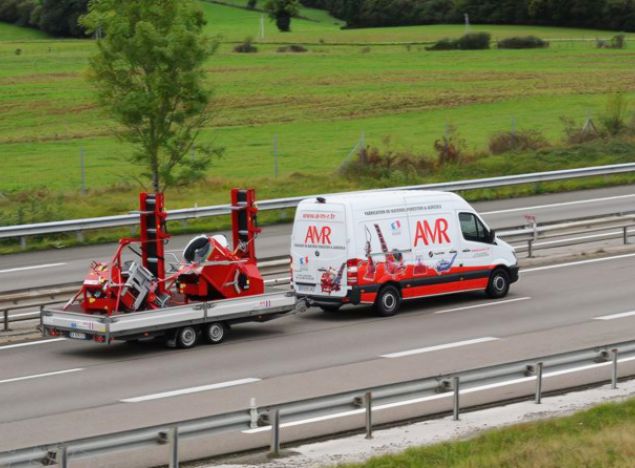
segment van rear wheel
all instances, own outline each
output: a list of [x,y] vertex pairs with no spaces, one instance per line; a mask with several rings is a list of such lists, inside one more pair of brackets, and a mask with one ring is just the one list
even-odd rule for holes
[[510,278],[508,272],[502,268],[498,268],[491,274],[486,293],[490,298],[500,298],[504,297],[508,294],[510,285]]
[[395,315],[399,310],[402,298],[399,290],[394,286],[389,285],[382,288],[378,294],[374,304],[374,310],[379,316],[386,317]]
[[338,304],[321,304],[318,306],[323,312],[330,313],[334,313],[339,311],[342,305]]

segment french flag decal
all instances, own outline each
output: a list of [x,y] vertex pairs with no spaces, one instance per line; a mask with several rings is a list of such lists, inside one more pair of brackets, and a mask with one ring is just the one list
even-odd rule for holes
[[394,221],[396,222],[391,223],[391,229],[394,231],[399,230],[401,228],[401,224],[399,220]]
[[307,265],[309,261],[309,257],[307,256],[299,259],[299,260],[300,265]]

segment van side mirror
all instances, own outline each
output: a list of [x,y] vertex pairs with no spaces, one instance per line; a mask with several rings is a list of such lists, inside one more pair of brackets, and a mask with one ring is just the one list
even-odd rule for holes
[[495,243],[496,238],[496,234],[495,230],[490,230],[488,233],[488,243],[492,244]]

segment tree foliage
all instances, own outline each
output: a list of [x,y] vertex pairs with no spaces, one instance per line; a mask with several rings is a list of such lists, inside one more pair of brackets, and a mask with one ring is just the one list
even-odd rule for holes
[[299,7],[298,0],[267,0],[264,6],[265,11],[267,11],[272,19],[276,21],[276,25],[280,31],[285,32],[290,31],[291,18],[297,16]]
[[472,23],[497,24],[533,24],[540,25],[582,27],[635,31],[635,0],[300,0],[304,5],[328,10],[334,16],[346,21],[349,27],[388,26],[446,23],[460,23],[464,21],[464,15],[468,14]]
[[208,109],[211,93],[204,83],[203,63],[216,51],[217,42],[202,35],[205,20],[202,12],[192,0],[91,0],[89,14],[81,20],[90,32],[101,30],[103,38],[97,42],[98,52],[90,61],[90,78],[97,90],[99,101],[122,126],[121,137],[137,146],[133,161],[141,164],[155,191],[163,190],[166,186],[186,182],[201,176],[215,154],[219,154],[219,149],[203,145],[195,146],[196,140],[210,116]]

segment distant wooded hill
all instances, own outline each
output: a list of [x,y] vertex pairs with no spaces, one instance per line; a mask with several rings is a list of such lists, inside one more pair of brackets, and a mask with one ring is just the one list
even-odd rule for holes
[[306,6],[325,9],[334,16],[347,22],[348,27],[392,26],[464,22],[466,13],[472,23],[493,24],[512,24],[577,27],[631,31],[635,31],[635,0],[300,0]]

